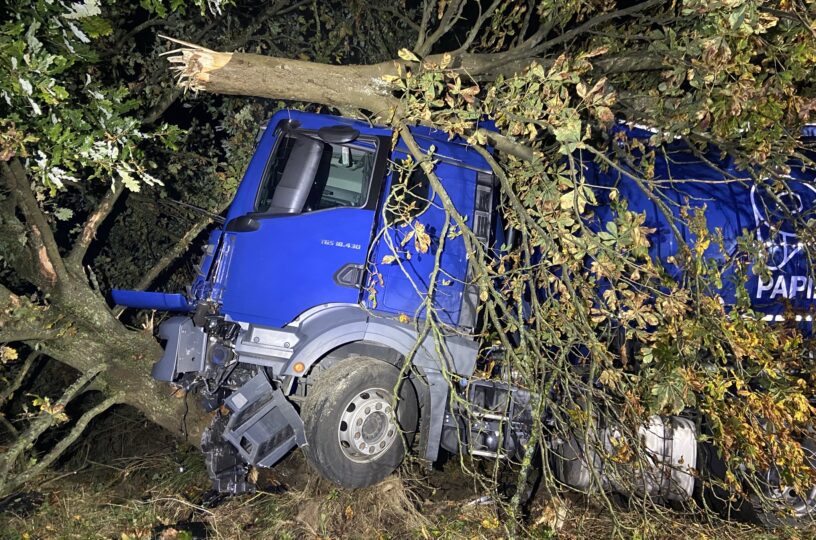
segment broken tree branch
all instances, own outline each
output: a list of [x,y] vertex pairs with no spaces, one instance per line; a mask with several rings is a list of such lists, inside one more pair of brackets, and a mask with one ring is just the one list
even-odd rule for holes
[[112,185],[111,189],[100,202],[97,208],[88,218],[70,253],[66,258],[66,264],[73,269],[76,275],[81,275],[82,263],[85,255],[94,238],[95,240],[96,233],[101,225],[113,209],[116,202],[124,191],[124,185],[120,182]]
[[[177,65],[174,69],[180,72],[178,84],[189,90],[311,102],[339,108],[354,108],[371,111],[382,118],[399,116],[399,100],[392,95],[382,75],[397,73],[396,62],[387,62],[366,66],[337,66],[251,54],[216,52],[197,45],[167,37],[183,47],[170,52],[169,61]],[[534,156],[530,148],[496,133],[481,130],[496,148],[525,160],[532,160]],[[457,55],[455,62],[457,68],[469,73],[478,73],[494,55]],[[440,61],[441,57],[432,56],[428,61]]]
[[218,52],[187,42],[163,36],[182,47],[166,53],[178,74],[177,84],[183,89],[195,92],[202,91],[233,95],[242,95],[317,103],[334,107],[348,106],[371,111],[383,117],[398,106],[398,100],[391,96],[389,86],[381,76],[397,72],[392,62],[370,65],[357,65],[339,66],[253,54]]
[[[226,46],[237,49],[245,46],[250,41],[261,26],[272,17],[278,17],[299,8],[309,1],[304,0],[290,5],[284,8],[285,2],[278,1],[271,3],[264,9],[253,17],[251,23],[245,27],[237,37],[229,42]],[[143,124],[152,124],[158,121],[183,93],[182,89],[177,87],[166,90],[164,94],[150,109],[145,115],[143,120]],[[198,40],[210,34],[216,25],[216,20],[201,29],[194,39]]]
[[9,188],[14,194],[25,217],[34,256],[38,264],[38,285],[48,289],[54,288],[60,280],[67,277],[67,272],[51,228],[36,199],[31,189],[24,168],[17,157],[7,162],[0,163],[0,169],[2,176]]

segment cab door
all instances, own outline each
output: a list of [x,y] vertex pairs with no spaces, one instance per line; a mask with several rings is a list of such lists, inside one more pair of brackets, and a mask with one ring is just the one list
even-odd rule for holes
[[[305,133],[307,150],[298,149],[298,138],[282,133],[279,137],[265,170],[250,212],[234,218],[226,225],[219,256],[213,269],[213,279],[218,285],[223,312],[234,320],[281,328],[309,308],[325,303],[359,303],[363,273],[375,218],[376,208],[386,164],[388,140],[376,137],[362,137],[348,144],[332,144],[318,140],[315,135]],[[288,197],[285,190],[292,189],[294,174],[308,175],[311,188],[304,197]]]
[[[392,315],[425,318],[427,310],[423,306],[436,265],[436,254],[442,244],[433,305],[438,319],[447,324],[458,325],[467,283],[469,256],[461,235],[455,234],[453,226],[449,227],[447,236],[443,235],[445,222],[449,219],[438,196],[431,188],[429,182],[420,168],[416,167],[407,179],[394,170],[387,178],[385,210],[378,217],[378,233],[372,256],[372,272],[369,279],[371,292],[367,298],[367,304],[370,309]],[[434,170],[460,214],[468,220],[473,221],[477,179],[477,172],[456,164],[438,161]],[[416,237],[422,233],[427,234],[430,244],[424,253]],[[393,157],[397,164],[408,157],[404,152],[395,151]],[[388,211],[396,204],[396,198],[402,201],[396,206],[406,209],[404,213]]]

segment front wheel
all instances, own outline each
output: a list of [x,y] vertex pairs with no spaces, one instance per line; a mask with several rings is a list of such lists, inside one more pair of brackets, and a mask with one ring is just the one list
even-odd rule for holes
[[[399,380],[400,370],[386,362],[366,357],[351,357],[338,362],[319,374],[316,381],[308,393],[301,410],[307,442],[303,450],[309,462],[322,476],[339,485],[349,488],[360,488],[378,483],[395,470],[404,458],[406,447],[411,445],[418,426],[418,406],[416,390],[408,379]],[[399,381],[398,399],[394,408],[393,395]]]

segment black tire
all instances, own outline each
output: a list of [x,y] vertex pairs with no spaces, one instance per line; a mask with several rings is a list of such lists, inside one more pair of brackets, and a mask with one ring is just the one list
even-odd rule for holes
[[[765,494],[754,493],[751,497],[752,507],[756,520],[768,529],[787,528],[802,529],[812,527],[816,518],[816,486],[810,486],[805,495],[789,494],[787,498],[783,496],[783,491],[778,491],[779,481],[779,475],[766,472],[764,478],[759,478],[757,488]],[[801,442],[806,458],[811,468],[816,468],[816,439],[809,437]]]
[[[405,443],[411,447],[418,425],[418,403],[416,390],[407,378],[402,381],[395,413],[398,430],[392,434],[394,416],[390,410],[391,397],[399,379],[399,369],[383,361],[366,357],[353,357],[342,360],[319,373],[301,408],[307,443],[302,449],[309,463],[325,478],[343,487],[358,488],[376,484],[393,472],[401,463],[405,455]],[[374,427],[368,431],[378,436],[389,436],[388,440],[371,437],[376,442],[363,450],[349,446],[347,441],[354,437],[346,422],[356,410],[350,406],[365,399],[376,399],[383,412],[374,412],[365,418],[363,427],[371,422]],[[373,447],[377,447],[377,454],[372,457],[364,454]],[[384,420],[387,408],[389,420]],[[377,390],[374,394],[367,390]],[[361,407],[358,416],[363,414]],[[341,422],[346,424],[345,430]]]
[[715,513],[727,520],[733,519],[744,522],[757,523],[756,517],[749,501],[736,495],[723,487],[726,475],[726,466],[716,449],[710,442],[699,442],[697,448],[697,468],[699,475],[695,483],[694,498],[698,505],[704,509]]
[[[698,443],[698,470],[700,474],[695,487],[695,498],[698,504],[704,508],[715,512],[725,519],[734,519],[744,522],[762,525],[767,529],[788,528],[806,528],[812,526],[816,517],[816,488],[812,488],[808,501],[809,512],[798,515],[790,515],[791,508],[786,508],[783,500],[774,508],[773,500],[755,493],[742,498],[721,486],[725,478],[726,466],[711,443]],[[804,444],[809,451],[816,457],[816,441],[808,439]],[[763,486],[761,479],[757,476],[752,486],[744,485],[749,489]],[[816,463],[816,458],[811,462]]]

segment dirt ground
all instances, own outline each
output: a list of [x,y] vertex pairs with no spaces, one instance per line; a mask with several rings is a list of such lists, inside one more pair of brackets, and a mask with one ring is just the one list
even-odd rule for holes
[[[218,501],[208,494],[209,485],[201,456],[196,450],[181,446],[166,433],[144,421],[133,411],[121,407],[95,424],[85,438],[48,475],[8,499],[0,501],[0,539],[90,539],[147,540],[353,538],[380,539],[489,539],[510,537],[509,520],[493,500],[493,494],[464,472],[458,460],[451,460],[440,470],[430,471],[410,464],[378,486],[357,490],[340,489],[314,475],[297,450],[271,471],[258,471],[259,492]],[[815,538],[811,533],[788,530],[769,532],[750,525],[700,519],[699,512],[664,508],[654,509],[612,501],[615,511],[571,497],[549,498],[539,491],[530,504],[521,528],[514,532],[520,538],[594,539],[615,537],[636,539],[729,538],[744,540],[748,538]]]

